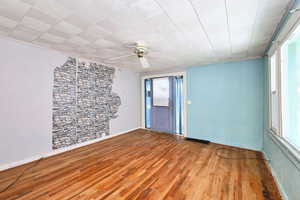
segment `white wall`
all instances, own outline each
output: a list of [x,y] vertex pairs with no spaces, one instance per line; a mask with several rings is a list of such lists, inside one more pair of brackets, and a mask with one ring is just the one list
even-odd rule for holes
[[[67,57],[61,53],[41,48],[4,38],[0,38],[0,53],[1,57],[0,70],[0,167],[12,163],[28,159],[52,152],[52,102],[53,72],[54,68],[61,65],[66,61]],[[125,70],[121,71],[117,70],[115,79],[114,80],[113,91],[117,92],[121,98],[122,104],[120,108],[119,117],[111,121],[111,134],[115,134],[121,132],[140,127],[139,117],[140,113],[139,98],[140,94],[139,83],[139,74]]]
[[121,98],[121,105],[118,112],[118,118],[110,120],[110,130],[111,134],[117,133],[136,128],[141,126],[140,119],[141,110],[140,101],[141,103],[140,96],[140,77],[138,73],[134,72],[124,69],[117,69],[115,75],[113,86],[113,92],[116,92]]

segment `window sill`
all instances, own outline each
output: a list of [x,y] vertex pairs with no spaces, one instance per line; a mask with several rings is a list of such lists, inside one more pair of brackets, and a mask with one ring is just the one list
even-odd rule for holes
[[292,163],[300,172],[300,153],[296,148],[283,138],[276,135],[273,131],[269,130],[268,133],[269,136],[275,144],[277,144],[279,148],[280,148],[282,152]]

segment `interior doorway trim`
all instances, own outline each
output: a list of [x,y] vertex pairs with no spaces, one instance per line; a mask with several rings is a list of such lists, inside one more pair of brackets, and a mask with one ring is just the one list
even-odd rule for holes
[[144,91],[145,83],[145,79],[154,78],[164,77],[169,76],[183,76],[183,100],[183,116],[184,116],[183,120],[184,128],[184,132],[183,136],[186,137],[188,136],[188,131],[187,114],[188,110],[187,101],[187,93],[186,72],[175,72],[173,73],[154,74],[152,75],[145,75],[141,77],[141,111],[142,127],[145,128],[145,89]]

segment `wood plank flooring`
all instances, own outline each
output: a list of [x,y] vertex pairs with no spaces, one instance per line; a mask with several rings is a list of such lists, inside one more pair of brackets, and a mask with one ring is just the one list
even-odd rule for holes
[[[158,200],[162,199],[171,200],[175,199],[184,200],[234,200],[280,200],[281,198],[273,179],[264,161],[260,160],[239,159],[237,160],[223,159],[216,155],[217,149],[225,146],[216,144],[207,145],[185,140],[181,137],[172,135],[144,130],[138,130],[126,134],[41,160],[36,166],[25,173],[15,186],[0,195],[0,200],[23,200],[46,199],[69,200],[124,199],[129,200],[140,199],[144,200],[149,199]],[[19,167],[0,172],[0,191],[12,182],[23,169],[35,163],[31,163]],[[240,149],[239,156],[262,158],[262,153]],[[218,152],[224,156],[237,157],[236,152],[223,150]]]

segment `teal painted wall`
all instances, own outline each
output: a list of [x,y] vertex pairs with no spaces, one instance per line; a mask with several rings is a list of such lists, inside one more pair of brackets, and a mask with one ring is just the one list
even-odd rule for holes
[[280,142],[276,142],[276,137],[271,136],[268,130],[268,126],[269,118],[268,114],[269,112],[269,105],[268,86],[269,88],[268,79],[268,64],[267,59],[265,59],[264,74],[264,136],[263,151],[266,157],[270,160],[269,164],[272,170],[273,175],[276,179],[282,193],[286,200],[299,200],[300,176],[300,160],[294,157],[286,147],[286,146],[281,144]]
[[300,200],[299,194],[300,182],[300,164],[291,157],[289,157],[289,153],[287,149],[283,146],[277,143],[270,137],[272,137],[266,130],[264,137],[264,146],[263,151],[267,159],[270,160],[269,164],[272,170],[272,173],[275,178],[278,185],[283,195],[285,200]]
[[188,137],[209,140],[218,143],[246,148],[258,150],[262,150],[263,136],[263,89],[264,81],[263,77],[264,63],[264,59],[256,59],[247,61],[216,64],[189,68],[187,71],[187,91],[188,99],[193,103],[188,106]]

